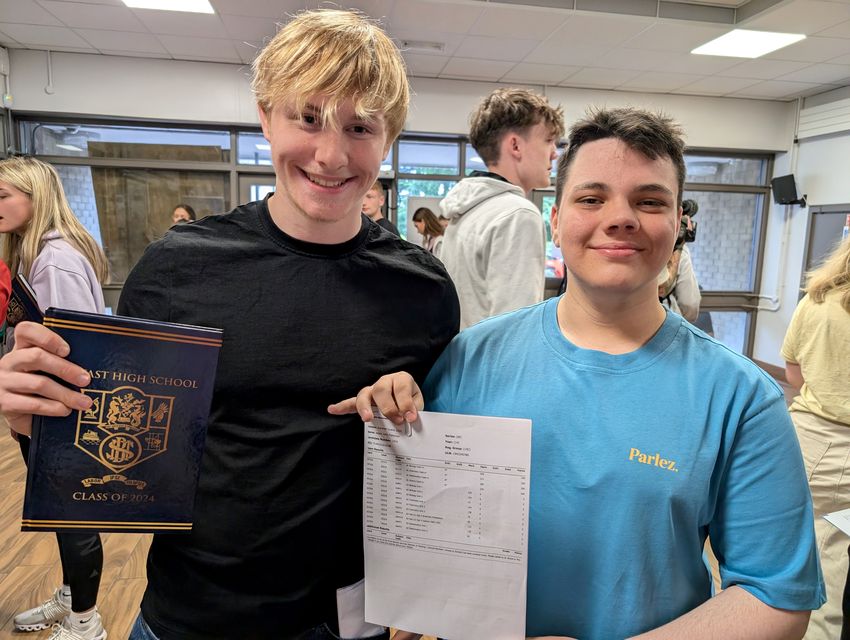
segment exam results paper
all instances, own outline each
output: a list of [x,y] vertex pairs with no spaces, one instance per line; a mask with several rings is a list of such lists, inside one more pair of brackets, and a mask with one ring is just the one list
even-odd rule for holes
[[423,412],[406,434],[380,415],[365,427],[364,486],[365,612],[368,622],[453,640],[519,640],[525,638],[531,422],[527,420]]

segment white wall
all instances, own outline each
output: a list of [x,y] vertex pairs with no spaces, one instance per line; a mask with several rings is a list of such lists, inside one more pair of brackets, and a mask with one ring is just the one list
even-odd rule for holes
[[[804,260],[806,234],[810,216],[808,208],[773,205],[769,217],[763,264],[762,293],[766,296],[762,302],[764,309],[759,312],[753,355],[755,359],[782,366],[784,362],[779,354],[782,342],[798,300]],[[801,194],[806,194],[808,206],[850,203],[850,133],[820,137],[801,141],[793,154],[781,154],[777,159],[774,175],[794,174]]]
[[[68,53],[52,53],[53,93],[47,93],[47,57],[44,51],[11,50],[11,87],[14,98],[14,109],[24,111],[177,121],[246,124],[258,124],[249,84],[249,66]],[[714,98],[544,87],[531,87],[548,94],[552,102],[563,105],[568,122],[583,113],[587,105],[640,106],[663,110],[682,122],[687,130],[689,146],[734,150],[786,151],[793,131],[795,110],[792,103],[753,100]],[[413,98],[406,131],[462,134],[468,132],[468,115],[482,97],[500,85],[481,82],[412,78]]]

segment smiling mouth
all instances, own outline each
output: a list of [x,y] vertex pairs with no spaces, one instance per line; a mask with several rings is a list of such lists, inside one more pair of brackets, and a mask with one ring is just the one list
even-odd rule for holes
[[302,172],[309,181],[319,186],[330,188],[335,188],[341,186],[348,181],[348,178],[336,179],[332,180],[313,175],[310,174],[302,170]]

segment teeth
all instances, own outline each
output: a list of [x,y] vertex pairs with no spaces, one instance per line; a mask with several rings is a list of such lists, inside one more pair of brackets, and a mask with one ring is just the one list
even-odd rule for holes
[[343,184],[345,180],[332,181],[326,180],[307,174],[308,179],[312,182],[318,185],[325,187],[337,187]]

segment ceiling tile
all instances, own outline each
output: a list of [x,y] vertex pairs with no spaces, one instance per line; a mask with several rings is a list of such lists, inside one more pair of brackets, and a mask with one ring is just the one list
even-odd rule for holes
[[680,54],[671,54],[665,64],[658,69],[681,73],[713,74],[722,72],[733,67],[738,64],[738,59],[718,56],[705,56],[688,53]]
[[154,34],[161,34],[176,35],[188,37],[219,38],[227,38],[227,33],[219,15],[200,14],[136,9],[132,11],[146,27]]
[[147,32],[147,28],[138,20],[130,9],[125,7],[98,5],[76,2],[61,2],[50,0],[42,0],[41,4],[60,20],[65,26],[87,29],[103,29],[130,32]]
[[223,61],[241,63],[241,59],[230,40],[164,35],[159,37],[159,39],[168,52],[181,59]]
[[137,51],[111,50],[100,50],[100,54],[121,57],[145,58],[158,59],[174,59],[171,55],[166,52],[161,53],[157,53]]
[[821,0],[795,0],[792,2],[779,5],[737,25],[740,28],[773,31],[800,33],[809,35],[836,24],[850,19],[850,5]]
[[267,18],[262,18],[243,16],[222,15],[221,19],[229,36],[235,40],[255,42],[263,42],[274,36],[277,31],[277,27],[275,23]]
[[849,20],[818,32],[815,34],[819,37],[827,37],[850,38],[850,20]]
[[235,41],[234,45],[239,56],[242,62],[246,64],[250,64],[259,52],[261,47],[259,43],[250,43]]
[[651,19],[629,16],[612,16],[605,14],[592,15],[584,14],[576,14],[567,20],[552,37],[578,43],[618,46],[642,32],[652,24]]
[[724,71],[720,75],[731,77],[749,78],[765,80],[769,80],[804,68],[811,65],[809,63],[778,60],[773,60],[762,58],[740,62],[734,66]]
[[0,32],[0,44],[7,46],[15,47],[16,46],[20,46],[20,44],[7,34]]
[[661,51],[651,51],[625,48],[623,49],[614,49],[599,58],[596,62],[596,66],[611,68],[639,70],[653,70],[664,69],[667,62],[671,57],[670,53]]
[[810,83],[801,83],[771,80],[759,83],[738,91],[732,93],[733,96],[774,99],[784,99],[789,100],[795,97],[806,94],[807,91],[812,91],[817,89],[822,85]]
[[511,61],[515,62],[524,58],[536,48],[538,42],[534,40],[522,40],[503,38],[494,38],[479,36],[466,36],[461,42],[454,55],[461,57]]
[[850,54],[845,55],[837,57],[829,60],[829,64],[850,65]]
[[549,65],[534,63],[519,63],[501,78],[502,81],[506,81],[518,83],[533,84],[556,85],[581,69],[582,67],[557,65]]
[[487,7],[469,31],[470,35],[478,35],[494,37],[525,38],[530,38],[542,41],[554,32],[564,21],[570,15],[563,10],[556,10],[534,7],[521,7],[517,8],[488,4]]
[[725,26],[711,26],[697,23],[692,25],[685,21],[668,21],[655,23],[623,44],[629,48],[668,51],[674,51],[688,53],[700,45],[728,32],[729,28]]
[[693,74],[683,74],[669,73],[661,71],[649,71],[641,74],[634,78],[623,83],[618,87],[623,89],[656,92],[668,92],[693,83],[700,79],[700,76]]
[[50,13],[35,3],[34,0],[0,0],[0,22],[28,24],[35,25],[50,25],[59,26],[63,23]]
[[522,61],[547,64],[562,64],[576,66],[584,66],[597,63],[599,59],[608,53],[612,48],[608,45],[592,45],[576,43],[568,40],[552,37],[540,45]]
[[450,57],[435,55],[422,55],[408,52],[403,55],[410,75],[416,76],[433,77],[437,77],[443,69],[448,61]]
[[99,50],[105,50],[131,52],[144,52],[164,55],[168,53],[154,34],[89,29],[77,29],[77,33],[92,46]]
[[508,72],[513,65],[510,62],[460,58],[455,57],[448,61],[439,77],[446,78],[474,79],[483,80],[496,81]]
[[677,91],[682,93],[704,95],[725,95],[740,90],[759,82],[750,78],[734,78],[713,76],[700,79],[695,82],[680,88]]
[[641,71],[616,69],[585,67],[565,80],[560,83],[560,86],[573,86],[584,87],[605,88],[612,89],[630,80],[640,74]]
[[784,75],[777,79],[787,81],[817,83],[822,83],[845,84],[843,81],[850,78],[850,67],[845,65],[833,64],[816,64],[801,70]]
[[17,24],[0,23],[0,29],[17,41],[28,46],[36,47],[40,46],[49,47],[70,47],[82,49],[91,49],[91,47],[70,28],[39,25]]
[[419,29],[423,24],[438,25],[440,29],[452,33],[467,33],[481,14],[483,10],[483,2],[480,7],[467,5],[438,2],[429,2],[425,0],[403,0],[396,3],[389,17],[388,24],[392,29]]
[[766,55],[764,58],[805,62],[824,62],[830,59],[850,52],[850,40],[845,40],[833,38],[811,37]]
[[274,21],[284,21],[287,15],[305,9],[305,2],[297,0],[209,0],[219,16],[225,14],[268,18]]

